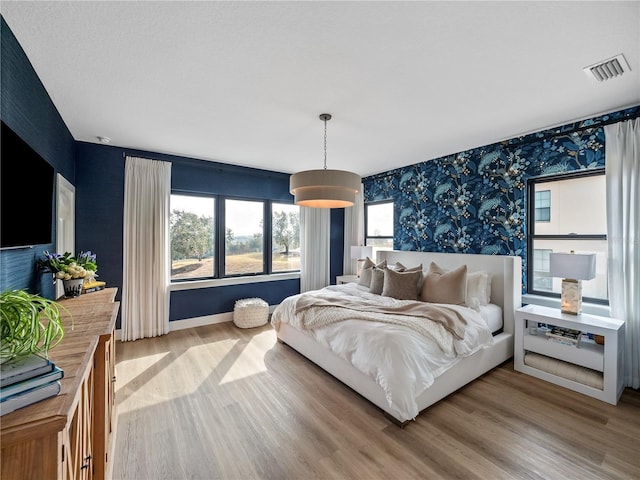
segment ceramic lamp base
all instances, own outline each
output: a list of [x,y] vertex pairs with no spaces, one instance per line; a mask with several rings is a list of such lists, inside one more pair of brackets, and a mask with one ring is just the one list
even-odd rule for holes
[[358,278],[360,277],[363,265],[364,265],[365,259],[358,259],[357,262],[357,270],[356,274]]
[[569,279],[562,279],[561,306],[561,311],[568,314],[577,315],[581,313],[582,299],[582,287],[581,280]]

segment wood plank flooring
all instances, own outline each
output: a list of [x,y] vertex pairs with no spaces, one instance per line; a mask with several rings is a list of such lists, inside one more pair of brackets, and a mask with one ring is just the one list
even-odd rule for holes
[[117,429],[113,463],[114,480],[255,479],[523,479],[630,480],[640,478],[640,392],[626,389],[618,406],[613,406],[514,371],[511,360],[431,407],[402,430],[385,417],[380,410],[284,344],[277,343],[275,334],[269,325],[253,329],[237,329],[232,322],[172,332],[164,337],[117,344]]

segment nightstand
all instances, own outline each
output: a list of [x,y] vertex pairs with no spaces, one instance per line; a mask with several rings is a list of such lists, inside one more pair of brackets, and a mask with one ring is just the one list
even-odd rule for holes
[[[586,314],[575,315],[565,314],[558,309],[534,305],[529,305],[515,310],[514,369],[519,371],[615,405],[618,401],[623,390],[622,354],[623,350],[624,322],[616,319]],[[604,338],[603,344],[596,343],[583,335],[576,346],[551,341],[547,335],[538,328],[538,323],[599,335]],[[599,381],[601,388],[595,386]]]
[[337,284],[356,283],[358,282],[358,278],[357,275],[343,275],[341,276],[337,276],[336,278],[336,282]]

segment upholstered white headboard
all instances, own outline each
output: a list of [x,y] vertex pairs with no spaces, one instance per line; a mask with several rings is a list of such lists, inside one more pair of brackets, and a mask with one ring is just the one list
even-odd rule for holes
[[392,265],[398,262],[409,268],[421,264],[425,272],[429,269],[430,263],[434,262],[447,271],[466,264],[468,272],[485,271],[491,274],[491,302],[500,306],[503,310],[504,322],[503,331],[513,334],[515,310],[521,306],[522,294],[522,265],[521,258],[517,256],[441,253],[434,252],[388,251],[379,250],[376,255],[377,263],[386,260],[388,265]]

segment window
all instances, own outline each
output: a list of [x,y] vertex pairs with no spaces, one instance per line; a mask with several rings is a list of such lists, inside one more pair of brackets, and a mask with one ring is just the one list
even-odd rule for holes
[[273,272],[280,272],[296,270],[300,270],[300,250],[299,207],[294,205],[273,203],[272,208],[271,220],[272,240],[271,259]]
[[550,198],[551,200],[550,190],[544,190],[540,191],[535,191],[535,222],[550,222]]
[[171,197],[170,235],[171,245],[171,281],[184,281],[296,271],[300,269],[299,244],[299,206],[277,203],[266,200],[247,200],[212,195],[208,196],[174,193]]
[[225,199],[225,220],[224,225],[225,251],[224,274],[228,276],[233,275],[260,274],[265,272],[264,251],[264,203],[260,201],[252,201]]
[[545,249],[534,249],[533,254],[534,289],[537,290],[552,292],[553,286],[552,279],[549,274],[550,270],[550,254],[553,250]]
[[607,278],[606,197],[604,169],[530,179],[528,183],[528,192],[529,204],[534,206],[529,218],[528,255],[529,260],[527,274],[528,292],[543,295],[560,296],[562,279],[549,277],[549,253],[557,252],[596,253],[596,279],[583,282],[583,300],[599,303],[608,303]]
[[171,276],[171,280],[181,280],[206,277],[212,277],[216,276],[214,251],[215,199],[210,197],[201,197],[182,195],[171,195],[170,204]]
[[393,249],[394,223],[394,205],[392,201],[377,202],[365,204],[365,245],[383,249]]

